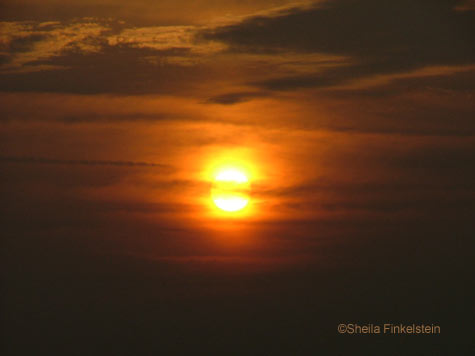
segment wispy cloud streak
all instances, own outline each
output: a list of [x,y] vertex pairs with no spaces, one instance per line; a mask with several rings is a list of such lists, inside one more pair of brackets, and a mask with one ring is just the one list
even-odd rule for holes
[[0,156],[0,162],[17,163],[47,164],[72,165],[100,166],[115,166],[138,167],[170,168],[168,165],[156,163],[135,161],[128,161],[100,160],[69,160],[39,157]]

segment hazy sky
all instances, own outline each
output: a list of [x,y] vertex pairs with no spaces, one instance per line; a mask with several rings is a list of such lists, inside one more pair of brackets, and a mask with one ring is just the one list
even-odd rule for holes
[[[464,323],[458,313],[441,312],[443,305],[465,300],[474,224],[475,138],[474,104],[475,62],[475,6],[474,1],[434,0],[222,1],[6,0],[0,6],[0,177],[4,270],[7,289],[3,307],[9,311],[3,323],[10,328],[8,350],[17,350],[30,326],[45,330],[29,344],[51,349],[45,335],[58,332],[65,346],[77,342],[67,331],[65,314],[78,331],[96,323],[85,344],[123,337],[126,320],[144,326],[181,320],[182,334],[202,340],[209,330],[222,336],[216,347],[229,350],[234,333],[221,331],[224,324],[256,325],[250,345],[257,340],[276,346],[260,332],[275,325],[280,309],[293,332],[285,339],[290,350],[298,334],[305,346],[331,347],[339,319],[394,320],[404,310],[402,321]],[[210,200],[210,170],[228,160],[239,162],[251,170],[252,201],[246,214],[235,217],[217,214]],[[138,339],[146,351],[146,340],[125,337],[125,350],[136,350]],[[331,299],[333,307],[313,330],[310,326]],[[353,307],[337,296],[350,288],[355,291]],[[244,305],[255,311],[265,308],[265,318],[246,314]],[[162,326],[171,341],[179,334]],[[202,311],[183,312],[202,302]],[[214,320],[204,325],[200,312]],[[125,310],[124,319],[116,320],[118,310]]]

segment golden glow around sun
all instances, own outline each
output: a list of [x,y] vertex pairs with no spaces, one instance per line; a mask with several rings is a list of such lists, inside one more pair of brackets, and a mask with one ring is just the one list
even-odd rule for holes
[[238,169],[233,167],[227,167],[217,171],[211,191],[211,198],[216,206],[223,211],[228,212],[236,212],[245,208],[249,202],[250,185],[249,180],[245,173]]

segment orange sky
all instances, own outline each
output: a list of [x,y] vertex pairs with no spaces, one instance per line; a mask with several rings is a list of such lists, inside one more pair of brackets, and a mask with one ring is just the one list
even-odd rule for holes
[[[112,258],[124,274],[137,272],[125,260],[163,270],[166,277],[151,277],[157,285],[196,274],[205,281],[224,278],[222,290],[197,286],[191,288],[201,298],[208,293],[245,295],[238,283],[247,286],[262,298],[270,291],[288,296],[290,305],[298,304],[290,292],[312,283],[315,274],[328,292],[336,289],[321,276],[338,269],[334,284],[352,282],[347,272],[363,275],[376,266],[389,275],[404,260],[406,274],[394,275],[394,283],[402,288],[407,280],[416,285],[430,264],[437,267],[431,278],[466,270],[468,242],[473,234],[475,133],[474,106],[475,53],[473,45],[474,14],[472,1],[392,1],[363,0],[293,1],[289,0],[227,1],[24,0],[3,2],[0,6],[0,159],[3,227],[9,259],[5,262],[12,280],[26,280],[17,264],[27,259],[47,276],[60,273],[44,261],[67,265],[68,258],[79,261],[74,273],[86,267],[88,258]],[[210,199],[213,169],[221,162],[236,162],[250,171],[251,203],[241,214],[224,214],[217,211]],[[227,276],[236,272],[251,278],[232,285]],[[181,295],[181,284],[161,292]],[[380,276],[372,275],[363,284],[369,289]],[[258,276],[271,276],[272,284],[262,286]],[[316,289],[301,297],[308,301],[318,294]],[[98,270],[109,271],[100,260]]]

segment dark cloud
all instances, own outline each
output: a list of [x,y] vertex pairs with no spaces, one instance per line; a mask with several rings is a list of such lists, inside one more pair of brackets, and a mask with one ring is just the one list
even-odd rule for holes
[[229,93],[216,96],[208,99],[208,103],[220,104],[225,105],[230,105],[239,103],[249,101],[255,98],[264,97],[268,95],[267,93],[263,92],[236,92],[234,93]]
[[300,88],[325,87],[331,86],[339,83],[346,76],[337,70],[330,73],[303,75],[289,76],[258,81],[250,83],[251,84],[269,90],[291,90]]
[[25,67],[30,67],[33,71],[36,66],[45,65],[60,66],[61,70],[46,70],[22,73],[4,73],[0,75],[1,81],[0,90],[13,92],[32,91],[57,92],[87,94],[109,93],[126,94],[169,93],[175,92],[179,89],[184,90],[189,86],[189,81],[201,74],[192,67],[186,67],[169,62],[167,58],[171,56],[185,55],[189,49],[181,48],[173,48],[165,50],[158,50],[147,48],[139,48],[125,45],[110,46],[103,42],[101,51],[92,53],[80,53],[72,47],[57,56],[28,63]]
[[309,9],[294,9],[277,15],[252,17],[240,23],[222,27],[202,33],[204,38],[222,41],[230,45],[232,51],[243,52],[284,52],[321,53],[345,56],[350,59],[350,65],[303,75],[282,76],[254,83],[267,89],[284,90],[302,87],[326,87],[375,74],[402,73],[426,66],[441,65],[459,65],[470,64],[475,61],[475,51],[472,45],[475,28],[475,14],[471,12],[456,11],[457,0],[436,1],[408,1],[386,2],[371,0],[358,1],[348,0],[336,0],[327,2]]
[[[328,93],[333,92],[335,95],[347,93],[354,95],[385,96],[400,93],[406,93],[411,90],[436,88],[441,89],[466,92],[475,90],[474,71],[468,68],[457,73],[425,75],[416,76],[412,77],[390,78],[387,83],[373,85],[372,87],[359,87],[356,89],[349,89],[341,88],[329,89]],[[348,80],[367,77],[379,73],[372,65],[365,68],[358,66],[352,66],[350,67],[330,70],[317,74],[288,76],[256,81],[249,84],[268,90],[292,90],[300,88],[326,88],[341,84]]]
[[[447,96],[460,95],[466,97],[466,103],[469,103],[475,89],[475,71],[471,70],[463,70],[456,73],[420,76],[405,78],[394,78],[384,83],[367,87],[351,88],[336,88],[326,90],[323,94],[329,94],[334,97],[338,97],[342,99],[348,99],[360,96],[376,98],[380,98],[420,91],[424,91],[443,94]],[[258,85],[271,85],[272,83],[258,83]]]
[[35,43],[44,40],[47,36],[43,34],[33,34],[23,37],[15,38],[8,44],[7,49],[10,53],[26,52],[30,50],[31,50]]
[[14,55],[28,52],[33,49],[34,45],[39,42],[46,39],[48,37],[43,34],[31,34],[29,35],[13,38],[9,41],[4,42],[0,42],[0,50],[5,53],[0,54],[0,68],[4,65],[11,63]]

